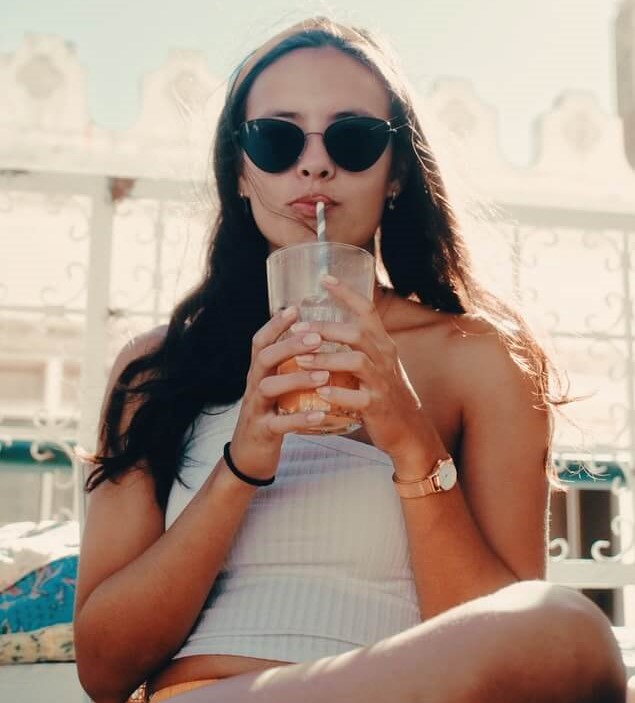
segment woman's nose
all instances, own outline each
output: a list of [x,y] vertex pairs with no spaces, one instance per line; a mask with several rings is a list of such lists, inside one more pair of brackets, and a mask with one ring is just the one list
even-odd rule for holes
[[296,167],[300,175],[305,176],[318,177],[324,179],[334,176],[335,166],[325,147],[322,134],[318,133],[310,133],[305,135],[306,139],[305,143],[305,147],[297,162]]

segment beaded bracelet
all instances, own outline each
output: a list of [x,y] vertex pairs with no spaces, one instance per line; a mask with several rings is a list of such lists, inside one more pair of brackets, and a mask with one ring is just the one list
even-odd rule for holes
[[230,454],[230,446],[231,442],[227,442],[224,446],[223,452],[224,460],[228,467],[237,478],[250,485],[258,487],[271,485],[275,479],[275,475],[268,479],[258,479],[250,477],[241,472],[236,466],[233,461]]

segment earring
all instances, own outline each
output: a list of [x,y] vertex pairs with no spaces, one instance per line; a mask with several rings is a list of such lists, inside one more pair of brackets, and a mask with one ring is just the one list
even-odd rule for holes
[[239,197],[240,197],[243,203],[244,210],[246,214],[249,214],[250,206],[249,198],[241,191],[239,193]]
[[395,202],[397,198],[398,194],[396,190],[395,189],[392,193],[388,203],[388,209],[390,210],[394,210],[395,208]]

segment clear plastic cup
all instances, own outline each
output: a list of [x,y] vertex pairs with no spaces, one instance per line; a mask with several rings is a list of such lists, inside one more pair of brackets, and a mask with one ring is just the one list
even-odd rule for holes
[[[270,314],[274,314],[293,305],[299,309],[299,321],[322,321],[345,322],[352,320],[354,314],[345,306],[338,303],[321,284],[322,276],[329,274],[345,282],[355,290],[369,299],[373,296],[375,262],[372,254],[356,246],[328,241],[285,246],[271,253],[267,260],[267,276]],[[328,402],[314,391],[306,390],[289,392],[278,399],[278,414],[289,414],[298,412],[323,411],[327,414],[321,426],[303,429],[304,434],[345,434],[353,431],[361,426],[361,419],[358,413]],[[328,385],[358,389],[358,380],[350,372],[331,372]],[[325,341],[319,348],[319,352],[332,352],[350,348],[345,345]],[[293,358],[278,366],[278,373],[291,373],[300,369]]]

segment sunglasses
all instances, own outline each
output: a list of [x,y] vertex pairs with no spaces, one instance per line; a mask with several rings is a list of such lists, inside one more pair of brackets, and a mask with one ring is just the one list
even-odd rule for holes
[[389,121],[372,117],[354,116],[338,120],[329,125],[323,133],[315,132],[306,133],[298,126],[285,120],[270,118],[255,119],[242,123],[236,132],[239,143],[252,162],[261,170],[271,173],[280,173],[290,168],[300,157],[304,149],[307,136],[311,134],[320,134],[323,138],[325,148],[333,162],[346,171],[361,172],[371,167],[383,154],[395,129]]

